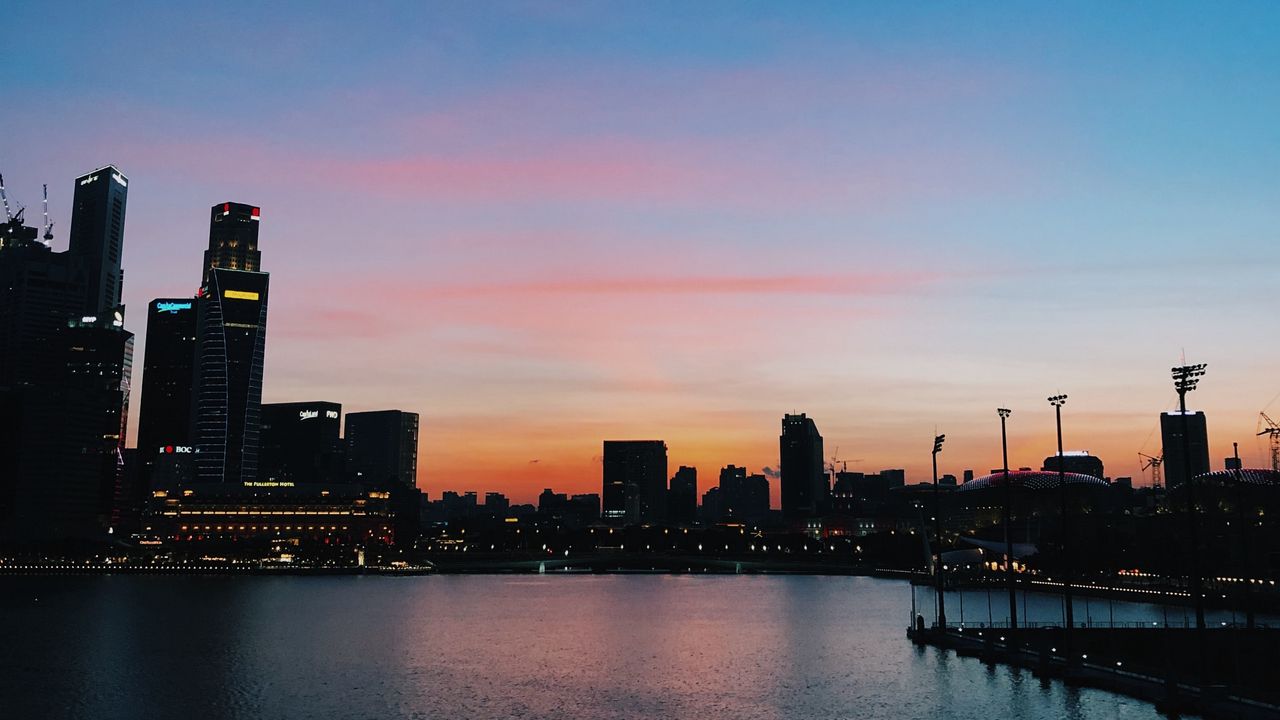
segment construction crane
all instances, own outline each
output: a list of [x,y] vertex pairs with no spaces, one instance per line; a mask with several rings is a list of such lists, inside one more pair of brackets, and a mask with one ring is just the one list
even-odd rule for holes
[[3,176],[0,173],[0,200],[2,200],[6,217],[6,222],[11,222],[14,218],[14,217],[10,210],[10,206],[7,197],[4,186]]
[[1257,436],[1268,435],[1269,439],[1271,460],[1271,466],[1273,471],[1280,472],[1280,426],[1264,412],[1260,412],[1258,427],[1261,429],[1257,432]]
[[1152,472],[1152,488],[1161,488],[1161,467],[1163,460],[1163,456],[1155,457],[1140,452],[1139,456],[1147,461],[1141,466],[1144,473],[1149,467]]
[[52,232],[53,224],[49,219],[48,205],[47,184],[43,184],[43,189],[44,234],[42,235],[46,245],[50,244],[54,237]]

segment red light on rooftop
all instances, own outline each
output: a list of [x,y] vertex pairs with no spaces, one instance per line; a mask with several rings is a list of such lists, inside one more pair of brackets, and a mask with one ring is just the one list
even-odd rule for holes
[[254,217],[259,217],[260,215],[260,208],[256,207],[255,206],[252,210],[251,215]]

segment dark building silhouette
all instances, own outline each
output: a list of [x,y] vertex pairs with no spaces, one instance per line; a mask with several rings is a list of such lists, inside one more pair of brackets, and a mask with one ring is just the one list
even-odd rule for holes
[[504,514],[509,510],[510,506],[509,498],[502,493],[498,492],[485,492],[484,507],[485,511],[493,514]]
[[194,298],[160,298],[152,301],[148,308],[138,427],[139,485],[145,494],[153,483],[169,486],[190,481],[194,473],[192,432],[193,390],[196,350],[197,310]]
[[141,503],[127,501],[124,495],[124,449],[126,435],[134,339],[133,334],[123,329],[123,318],[117,313],[110,318],[84,319],[69,322],[63,333],[65,356],[67,398],[64,407],[64,441],[69,443],[62,466],[60,482],[67,486],[75,485],[93,493],[92,502],[98,510],[100,525],[110,529],[121,528],[122,512],[128,512],[133,520],[141,511]]
[[204,284],[209,283],[209,271],[215,268],[221,268],[258,272],[260,268],[261,254],[258,248],[258,237],[260,222],[260,208],[245,204],[227,202],[212,206],[211,211],[209,245],[204,255]]
[[302,402],[262,404],[258,481],[265,486],[309,484],[340,482],[342,478],[344,454],[340,437],[341,419],[341,404],[316,400],[315,402]]
[[722,521],[724,516],[724,511],[721,488],[719,486],[710,488],[703,494],[700,515],[702,522],[710,524],[718,523]]
[[419,433],[419,414],[394,410],[366,412],[349,413],[346,418],[347,468],[354,481],[385,488],[396,487],[416,487]]
[[680,466],[675,474],[671,477],[668,493],[668,520],[673,523],[680,524],[693,524],[697,518],[698,493],[697,488],[697,471],[695,467]]
[[128,180],[117,168],[109,165],[76,178],[69,238],[69,253],[81,259],[85,279],[84,300],[81,311],[85,315],[93,316],[106,314],[121,306],[123,275],[121,266],[128,187]]
[[[424,496],[417,486],[419,427],[419,414],[395,410],[348,413],[346,420],[347,472],[354,482],[388,491],[390,495],[397,544],[408,545],[421,533],[421,518]],[[475,506],[475,498],[473,493],[470,505]]]
[[605,519],[632,523],[645,522],[661,522],[665,517],[667,489],[667,448],[662,440],[644,440],[640,441],[603,441],[603,515]]
[[[1063,454],[1061,464],[1061,471],[1089,475],[1099,479],[1105,479],[1103,462],[1097,457],[1091,455],[1086,451],[1070,451]],[[1042,471],[1059,471],[1059,458],[1056,454],[1045,458],[1042,467]]]
[[1164,461],[1162,465],[1165,485],[1172,490],[1186,479],[1186,466],[1183,435],[1186,434],[1186,449],[1189,453],[1191,478],[1210,471],[1210,466],[1206,419],[1202,411],[1190,411],[1184,416],[1178,411],[1161,413],[1161,429]]
[[0,227],[0,436],[0,534],[20,539],[53,539],[94,536],[120,525],[123,485],[123,444],[132,357],[132,335],[124,330],[120,267],[128,180],[110,165],[76,179],[69,251],[55,252],[41,240],[38,229],[25,225],[22,211]]
[[198,299],[196,377],[193,432],[196,473],[200,482],[252,483],[258,481],[258,463],[263,365],[265,350],[269,277],[267,273],[215,268],[208,271],[208,280]]
[[784,414],[780,439],[780,472],[782,511],[784,516],[791,519],[816,516],[825,512],[828,506],[830,492],[823,462],[823,440],[813,420],[802,413],[798,415]]

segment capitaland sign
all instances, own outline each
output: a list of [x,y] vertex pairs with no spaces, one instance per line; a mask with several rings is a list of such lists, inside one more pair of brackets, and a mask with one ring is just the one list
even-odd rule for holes
[[299,416],[300,420],[305,420],[317,418],[319,415],[319,411],[313,410],[299,410]]

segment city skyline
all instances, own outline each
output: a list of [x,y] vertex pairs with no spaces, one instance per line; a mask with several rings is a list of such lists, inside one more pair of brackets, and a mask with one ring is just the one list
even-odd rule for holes
[[[1036,466],[1054,450],[1051,393],[1066,392],[1065,445],[1101,456],[1110,475],[1143,478],[1136,453],[1159,454],[1159,415],[1177,402],[1166,372],[1182,358],[1211,366],[1191,408],[1206,411],[1213,469],[1238,441],[1246,466],[1269,467],[1265,441],[1255,437],[1257,415],[1279,395],[1264,293],[1276,224],[1280,139],[1265,125],[1280,97],[1262,73],[1279,59],[1245,5],[1230,15],[1182,8],[1132,39],[1139,12],[1097,13],[1060,24],[1049,9],[1014,17],[967,17],[954,34],[936,33],[958,19],[862,10],[822,14],[842,34],[875,24],[899,29],[895,41],[836,42],[815,17],[740,16],[721,5],[697,10],[706,28],[665,23],[639,9],[593,13],[594,38],[545,6],[523,6],[515,21],[442,10],[426,32],[450,51],[437,59],[400,35],[388,55],[363,54],[350,70],[336,67],[389,19],[355,18],[350,36],[318,47],[319,25],[297,31],[268,70],[235,55],[214,63],[168,44],[143,45],[149,27],[181,21],[157,9],[138,28],[80,7],[62,44],[101,24],[118,60],[111,77],[64,49],[50,66],[12,58],[1,71],[27,103],[11,109],[11,136],[29,139],[0,158],[11,200],[24,203],[34,225],[41,182],[50,184],[55,250],[67,248],[72,178],[110,162],[130,177],[124,248],[126,323],[141,359],[148,301],[194,294],[193,257],[206,246],[205,207],[228,199],[262,207],[261,253],[274,281],[263,402],[334,401],[350,412],[396,407],[422,414],[418,486],[428,490],[499,490],[529,502],[546,486],[568,494],[599,491],[601,439],[656,438],[668,443],[670,467],[777,469],[776,423],[784,414],[806,412],[855,470],[906,467],[909,483],[927,479],[933,429],[948,435],[939,471],[984,473],[1000,464],[997,406],[1009,407],[1010,466]],[[214,117],[198,94],[217,84],[244,88],[243,110]],[[252,32],[267,38],[291,12],[266,10]],[[19,24],[36,25],[68,8],[19,8]],[[129,445],[135,444],[141,368],[134,372]],[[258,70],[272,76],[273,96],[253,94]],[[687,45],[710,27],[721,34],[713,47]],[[1050,48],[1049,58],[1026,62],[1033,41]],[[290,89],[278,81],[305,68],[306,83]],[[72,110],[107,98],[100,117]],[[185,38],[210,52],[217,33]],[[38,38],[17,37],[13,58]],[[426,75],[397,89],[409,70]],[[1017,21],[1025,36],[1004,37]]]

